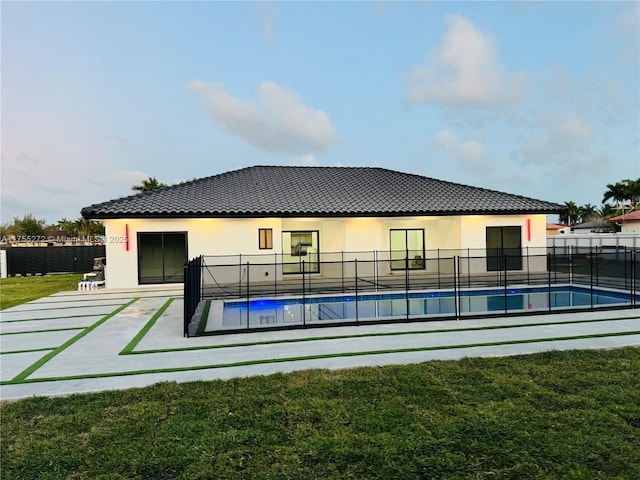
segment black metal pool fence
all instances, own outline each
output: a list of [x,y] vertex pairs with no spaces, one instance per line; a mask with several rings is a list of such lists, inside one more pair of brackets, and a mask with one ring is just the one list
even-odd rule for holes
[[[184,299],[184,335],[189,336],[189,326],[199,305],[205,300],[228,299],[243,299],[249,304],[251,299],[284,296],[301,296],[303,304],[308,295],[353,293],[357,303],[358,295],[374,292],[406,292],[406,299],[410,292],[418,290],[450,290],[457,299],[461,289],[488,288],[502,287],[508,297],[508,289],[523,286],[551,287],[555,285],[572,285],[593,288],[606,288],[630,294],[629,306],[635,308],[638,304],[636,297],[640,289],[640,251],[624,247],[616,248],[584,248],[560,247],[556,248],[496,250],[441,250],[391,252],[387,251],[310,253],[296,257],[279,253],[263,255],[197,256],[185,264]],[[595,308],[592,303],[585,309]]]

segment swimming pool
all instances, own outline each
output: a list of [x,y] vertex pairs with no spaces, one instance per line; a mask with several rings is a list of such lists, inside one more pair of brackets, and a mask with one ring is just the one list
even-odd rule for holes
[[[290,328],[341,324],[378,323],[407,320],[468,317],[476,315],[508,313],[519,314],[583,308],[623,307],[632,305],[631,294],[625,292],[566,285],[568,286],[481,289],[456,291],[421,291],[388,293],[346,294],[322,296],[265,298],[246,300],[211,301],[205,332],[278,328]],[[636,295],[635,303],[639,303],[640,298]]]

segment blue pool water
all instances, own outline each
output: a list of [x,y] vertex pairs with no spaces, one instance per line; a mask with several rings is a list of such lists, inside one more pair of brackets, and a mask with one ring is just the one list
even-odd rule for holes
[[630,294],[568,286],[550,288],[546,287],[513,289],[489,289],[457,292],[458,298],[453,291],[410,292],[407,299],[405,293],[373,294],[358,295],[357,302],[355,295],[335,295],[303,298],[280,298],[251,300],[247,305],[247,301],[225,301],[222,312],[222,329],[254,328],[354,322],[363,322],[436,317],[450,317],[497,312],[522,312],[600,306],[631,305]]

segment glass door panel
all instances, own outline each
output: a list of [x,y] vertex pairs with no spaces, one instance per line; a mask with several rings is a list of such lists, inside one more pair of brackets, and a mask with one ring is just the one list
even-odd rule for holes
[[163,277],[163,264],[162,241],[162,234],[156,233],[140,233],[138,240],[139,264],[139,284],[162,283]]

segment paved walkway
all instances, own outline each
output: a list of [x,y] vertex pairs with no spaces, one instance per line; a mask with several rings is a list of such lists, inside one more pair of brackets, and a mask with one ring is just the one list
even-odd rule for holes
[[640,309],[455,321],[451,320],[419,323],[359,326],[240,334],[186,339],[182,335],[182,291],[154,288],[137,290],[102,290],[95,292],[64,292],[0,311],[0,399],[15,399],[38,395],[65,395],[75,393],[146,386],[163,381],[185,381],[223,379],[315,368],[339,368],[423,362],[438,359],[456,359],[473,356],[504,356],[554,350],[640,346]]

